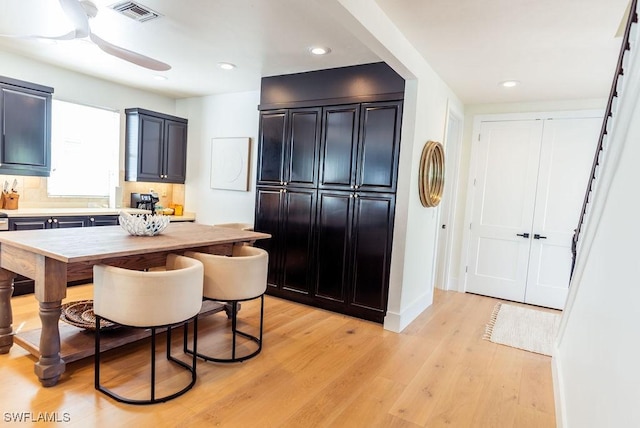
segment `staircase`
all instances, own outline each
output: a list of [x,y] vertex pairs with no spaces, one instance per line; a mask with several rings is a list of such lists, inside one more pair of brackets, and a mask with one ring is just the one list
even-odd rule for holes
[[572,278],[579,249],[579,242],[580,235],[588,215],[589,203],[593,194],[596,190],[597,184],[596,178],[604,161],[605,151],[609,132],[611,131],[615,118],[619,96],[623,92],[625,83],[624,73],[632,53],[635,54],[638,35],[638,19],[637,0],[632,0],[630,5],[629,14],[622,42],[615,73],[608,100],[604,118],[594,159],[591,170],[591,174],[585,195],[579,220],[573,236],[572,245],[572,259],[571,276]]

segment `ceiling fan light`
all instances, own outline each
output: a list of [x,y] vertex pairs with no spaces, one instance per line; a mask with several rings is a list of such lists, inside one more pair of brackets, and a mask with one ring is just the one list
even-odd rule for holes
[[236,65],[231,63],[225,62],[220,62],[219,64],[218,62],[218,67],[224,70],[232,70],[236,68]]

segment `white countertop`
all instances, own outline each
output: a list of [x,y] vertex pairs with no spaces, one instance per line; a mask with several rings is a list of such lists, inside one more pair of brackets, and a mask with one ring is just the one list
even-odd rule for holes
[[[10,218],[24,217],[49,216],[55,217],[58,216],[81,216],[118,215],[122,210],[132,214],[147,214],[151,211],[141,209],[124,207],[125,208],[22,208],[14,210],[1,209],[0,213],[5,213]],[[185,212],[183,216],[169,216],[172,221],[195,221],[195,214]]]

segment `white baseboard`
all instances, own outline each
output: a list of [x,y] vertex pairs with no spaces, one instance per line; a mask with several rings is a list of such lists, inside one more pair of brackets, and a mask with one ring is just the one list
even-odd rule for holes
[[558,356],[558,346],[554,347],[552,362],[552,375],[554,394],[554,398],[556,418],[556,424],[557,428],[567,427],[568,425],[565,419],[566,415],[564,408],[565,398],[563,393],[565,389],[562,384],[562,370],[560,360]]
[[384,320],[384,329],[398,333],[399,333],[422,313],[427,308],[433,303],[433,295],[431,292],[427,292],[417,298],[406,308],[401,313],[393,312],[388,310]]

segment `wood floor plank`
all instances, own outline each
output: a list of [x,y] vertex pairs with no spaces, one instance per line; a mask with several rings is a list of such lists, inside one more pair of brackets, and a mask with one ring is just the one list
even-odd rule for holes
[[[183,396],[164,404],[151,406],[133,406],[117,403],[93,389],[93,359],[85,359],[69,364],[59,384],[52,388],[42,388],[33,373],[34,358],[15,345],[7,355],[0,356],[0,397],[5,412],[67,412],[71,420],[64,426],[78,427],[153,426],[159,427],[242,426],[269,427],[482,427],[554,427],[555,419],[550,358],[482,340],[484,327],[497,300],[481,296],[436,290],[433,304],[400,334],[384,331],[380,325],[270,297],[265,298],[264,348],[259,356],[240,364],[216,364],[198,361],[198,379],[194,389]],[[148,359],[148,342],[143,341],[106,354],[107,363],[115,355],[126,353],[122,368],[105,369],[115,383],[126,378],[141,382]],[[201,344],[219,350],[228,348],[228,321],[222,313],[201,320]],[[32,296],[20,296],[12,299],[16,323],[26,328],[39,328],[37,306]],[[242,307],[243,327],[257,328],[257,304],[249,302]],[[80,300],[93,297],[89,285],[69,288],[67,300]],[[181,333],[176,332],[172,348],[174,353],[181,354]],[[166,383],[175,385],[182,378],[177,374],[170,376]],[[127,392],[135,392],[137,387],[127,386]]]

